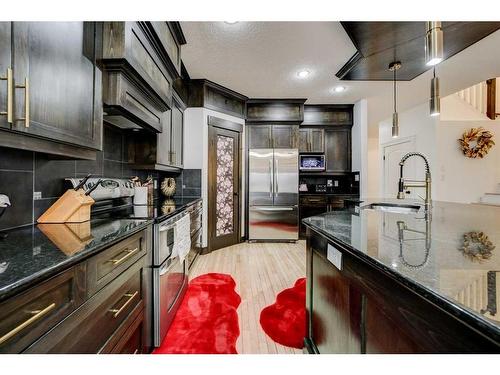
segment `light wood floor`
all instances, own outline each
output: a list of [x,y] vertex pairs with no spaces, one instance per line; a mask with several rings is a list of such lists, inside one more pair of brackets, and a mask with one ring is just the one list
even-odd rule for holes
[[240,336],[237,342],[238,353],[245,354],[270,354],[283,353],[287,354],[302,353],[302,351],[280,345],[271,340],[264,332],[259,323],[260,313],[263,308],[275,302],[276,295],[281,291],[292,286],[298,278],[305,277],[305,241],[300,241],[295,244],[275,243],[243,243],[215,251],[207,255],[199,256],[190,273],[190,278],[210,272],[216,272],[230,274],[236,282],[236,289],[242,300],[238,310],[240,330]]

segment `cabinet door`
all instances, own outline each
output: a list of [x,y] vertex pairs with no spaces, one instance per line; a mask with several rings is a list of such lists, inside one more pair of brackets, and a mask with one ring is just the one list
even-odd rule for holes
[[11,67],[11,22],[0,22],[0,97],[0,128],[10,128],[10,124],[8,120],[7,112],[11,110],[8,109],[8,94],[7,96],[9,82],[8,81],[8,71]]
[[316,252],[312,250],[312,267],[313,273],[310,284],[312,288],[310,303],[310,335],[319,352],[323,354],[360,354],[361,348],[359,327],[361,306],[361,294],[354,289],[347,278],[331,263]]
[[322,129],[310,129],[310,151],[312,152],[316,152],[320,153],[324,152],[324,130]]
[[26,86],[15,90],[15,109],[13,129],[37,136],[89,148],[100,149],[102,141],[101,136],[102,127],[101,78],[100,72],[95,66],[95,54],[96,24],[92,22],[15,22],[12,31],[14,70],[14,78],[16,86]]
[[248,125],[249,146],[250,149],[263,148],[272,148],[272,125],[253,125],[249,126]]
[[326,166],[326,172],[343,172],[350,171],[351,167],[351,149],[350,130],[346,129],[341,129],[337,130],[325,130],[325,144]]
[[171,125],[172,133],[172,154],[171,152],[172,165],[178,167],[183,167],[183,113],[181,109],[173,105],[172,114],[172,127]]
[[309,150],[309,136],[310,132],[309,129],[299,129],[298,138],[298,144],[299,152],[308,152]]
[[288,149],[296,147],[297,139],[298,125],[273,125],[272,132],[272,138],[273,142],[272,147],[277,148],[281,148]]
[[157,164],[170,165],[172,164],[172,149],[171,147],[172,143],[171,139],[172,135],[171,122],[172,124],[172,115],[171,110],[163,113],[162,119],[162,123],[163,131],[157,134]]

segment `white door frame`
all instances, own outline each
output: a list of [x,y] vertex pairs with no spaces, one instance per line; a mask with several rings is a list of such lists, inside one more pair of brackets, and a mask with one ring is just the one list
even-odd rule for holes
[[381,144],[381,149],[382,151],[380,156],[382,165],[382,174],[381,178],[382,182],[382,195],[385,196],[386,190],[386,183],[385,179],[387,166],[384,158],[386,149],[387,147],[394,146],[400,144],[409,142],[413,151],[416,151],[416,135],[400,138],[387,142]]

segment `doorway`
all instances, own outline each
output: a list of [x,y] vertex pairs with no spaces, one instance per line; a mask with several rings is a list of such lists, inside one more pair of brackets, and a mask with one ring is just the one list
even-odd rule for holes
[[239,124],[209,116],[208,185],[208,247],[210,251],[240,243],[240,205],[241,175],[240,138],[243,127]]
[[[398,183],[400,171],[399,163],[402,157],[409,152],[415,151],[415,139],[412,137],[383,145],[383,198],[396,198],[398,191]],[[416,173],[415,158],[410,158],[405,164],[405,178],[410,178],[414,179]],[[408,196],[413,198],[413,191],[412,194]]]

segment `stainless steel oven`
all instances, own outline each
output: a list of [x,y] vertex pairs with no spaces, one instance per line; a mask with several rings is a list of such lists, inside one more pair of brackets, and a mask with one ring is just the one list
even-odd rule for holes
[[172,257],[172,250],[176,240],[175,235],[175,223],[184,216],[190,213],[184,212],[155,225],[154,232],[153,273],[153,292],[154,334],[154,346],[160,346],[172,322],[178,308],[182,300],[187,287],[188,279],[186,261],[180,262],[179,257]]

